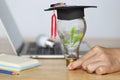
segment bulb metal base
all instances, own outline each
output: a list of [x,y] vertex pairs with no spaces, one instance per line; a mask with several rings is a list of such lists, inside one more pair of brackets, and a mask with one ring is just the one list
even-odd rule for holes
[[68,59],[66,59],[66,66],[67,66],[71,63],[77,60],[78,59],[70,58]]

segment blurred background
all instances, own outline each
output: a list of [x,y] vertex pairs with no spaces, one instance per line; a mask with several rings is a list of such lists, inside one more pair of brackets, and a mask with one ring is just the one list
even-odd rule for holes
[[[85,37],[86,38],[120,38],[120,8],[119,10],[120,4],[120,0],[0,0],[0,3],[3,2],[5,3],[5,6],[7,6],[11,13],[13,18],[14,18],[15,22],[17,25],[23,37],[31,37],[35,38],[40,34],[45,34],[50,36],[50,25],[52,12],[53,11],[49,12],[44,11],[44,9],[49,8],[51,3],[64,2],[69,5],[91,5],[96,6],[98,7],[93,9],[91,8],[85,9],[85,17],[87,24],[87,31]],[[0,36],[4,36],[4,32],[3,34],[4,28],[3,30],[4,25],[0,19]],[[2,8],[1,6],[0,11],[5,8]]]

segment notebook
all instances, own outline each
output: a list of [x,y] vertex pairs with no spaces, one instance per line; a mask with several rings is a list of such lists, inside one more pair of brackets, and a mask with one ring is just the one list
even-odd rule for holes
[[30,68],[37,66],[41,65],[40,64],[40,62],[38,60],[29,58],[22,57],[11,55],[1,54],[0,57],[0,69],[12,71],[20,71]]
[[[50,47],[45,48],[37,46],[36,42],[25,42],[17,26],[17,24],[16,24],[12,14],[11,13],[11,12],[8,7],[5,1],[6,0],[0,0],[0,17],[4,26],[4,28],[6,31],[8,36],[7,36],[14,52],[16,54],[14,55],[23,56],[35,58],[64,58],[64,56],[61,48],[61,44],[58,42],[59,43],[55,43],[55,47],[53,48],[48,48]],[[81,44],[81,54],[82,54],[89,50],[90,49],[86,43],[82,43],[84,44]]]

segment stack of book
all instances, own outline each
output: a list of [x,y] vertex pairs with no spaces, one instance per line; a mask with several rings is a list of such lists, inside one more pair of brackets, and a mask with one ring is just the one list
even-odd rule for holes
[[2,54],[0,56],[0,73],[11,74],[11,75],[15,75],[20,73],[20,71],[30,68],[37,66],[41,65],[40,64],[40,62],[38,60],[29,58],[21,57],[12,55],[8,55]]

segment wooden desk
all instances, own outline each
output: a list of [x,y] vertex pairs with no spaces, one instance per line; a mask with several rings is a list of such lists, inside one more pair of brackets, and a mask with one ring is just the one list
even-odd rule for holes
[[40,59],[40,61],[42,64],[42,65],[28,70],[22,71],[20,75],[12,76],[13,75],[0,74],[0,80],[120,80],[120,72],[110,74],[106,75],[99,75],[93,74],[89,74],[86,72],[81,70],[77,70],[69,71],[65,65],[65,60],[63,59]]
[[[13,76],[11,75],[1,74],[0,72],[0,80],[120,80],[120,72],[113,73],[111,74],[103,75],[89,74],[86,72],[82,70],[77,70],[69,71],[65,65],[65,60],[63,59],[39,59],[42,64],[40,66],[30,69],[26,70],[21,72],[20,75]],[[92,43],[92,41],[87,41],[90,42]]]

